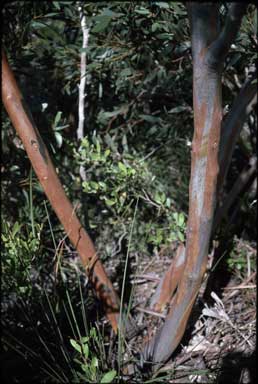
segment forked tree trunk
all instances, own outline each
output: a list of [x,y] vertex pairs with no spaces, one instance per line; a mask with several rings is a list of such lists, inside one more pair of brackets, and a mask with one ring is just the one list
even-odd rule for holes
[[166,361],[177,347],[184,333],[190,314],[201,284],[206,267],[216,201],[217,181],[219,170],[219,150],[221,131],[222,110],[221,89],[221,78],[224,60],[229,48],[237,33],[245,7],[243,4],[232,3],[224,28],[220,31],[219,20],[219,5],[215,3],[191,3],[187,5],[190,20],[192,43],[193,69],[194,136],[192,148],[191,177],[189,192],[189,216],[187,230],[185,257],[185,265],[177,291],[171,302],[171,308],[163,324],[154,337],[146,345],[143,352],[143,360],[149,360],[155,363],[162,363]]
[[[144,359],[156,363],[164,363],[177,347],[185,331],[186,325],[201,284],[206,267],[215,209],[217,201],[219,165],[223,163],[227,168],[232,154],[232,139],[225,133],[225,145],[220,147],[222,110],[221,91],[221,78],[224,59],[238,31],[246,5],[239,3],[231,3],[223,30],[219,24],[219,5],[212,3],[187,4],[191,28],[193,65],[194,136],[192,150],[191,176],[189,192],[189,216],[186,243],[178,252],[175,265],[171,267],[161,285],[156,302],[159,307],[171,299],[171,308],[163,325],[152,339],[146,344],[142,354]],[[90,276],[97,293],[103,303],[113,328],[117,331],[119,308],[119,300],[107,276],[88,235],[81,225],[70,202],[67,198],[53,166],[46,148],[24,102],[6,59],[3,53],[2,73],[3,102],[14,126],[22,141],[37,175],[51,204],[64,227],[66,232],[80,255],[86,270],[91,272]],[[228,127],[233,131],[238,111],[236,107],[228,119]],[[253,85],[247,103],[242,104],[241,121],[243,121],[246,109],[254,94]],[[222,185],[226,172],[221,172],[220,184]],[[226,155],[223,148],[230,148],[230,155]],[[167,281],[174,276],[176,281]],[[173,292],[177,288],[176,294],[171,298]],[[222,150],[219,156],[219,146]]]

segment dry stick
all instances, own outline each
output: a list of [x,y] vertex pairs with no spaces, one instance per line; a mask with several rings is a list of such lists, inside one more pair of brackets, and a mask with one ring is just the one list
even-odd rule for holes
[[86,94],[85,96],[86,78],[86,48],[88,47],[89,33],[89,28],[87,28],[86,20],[86,16],[83,13],[82,8],[83,7],[79,6],[79,10],[81,22],[81,27],[83,35],[83,39],[81,57],[81,72],[79,90],[78,116],[79,118],[77,133],[77,137],[79,141],[80,140],[84,137],[84,124],[85,118],[84,101]]
[[162,314],[161,313],[146,309],[147,308],[138,307],[133,308],[137,311],[144,313],[164,319],[166,316]]
[[[87,94],[86,91],[86,77],[87,61],[86,50],[88,46],[89,34],[89,28],[87,28],[86,17],[83,11],[83,4],[79,2],[78,5],[78,10],[81,24],[81,28],[83,37],[81,54],[80,77],[78,101],[78,119],[77,138],[80,145],[84,136],[85,120],[85,99]],[[87,196],[83,195],[81,200],[82,210],[84,214],[84,224],[86,228],[89,228],[88,207],[87,200]],[[86,174],[85,165],[80,165],[79,169],[79,173],[82,181],[85,182],[87,178]],[[90,171],[91,168],[87,170]]]
[[[114,330],[117,331],[119,310],[119,299],[98,257],[94,246],[90,238],[78,219],[71,203],[67,197],[53,165],[46,147],[34,122],[30,112],[23,98],[7,60],[4,52],[2,52],[2,97],[5,108],[16,130],[22,141],[32,165],[39,180],[51,204],[64,228],[66,233],[70,239],[80,256],[85,269],[90,272],[89,277],[95,289],[98,296],[102,301],[108,318]],[[96,262],[92,263],[93,259]]]
[[[86,92],[85,94],[86,80],[86,48],[88,47],[89,33],[89,28],[87,28],[86,17],[83,13],[82,6],[81,4],[78,8],[81,22],[81,26],[83,37],[82,49],[81,56],[81,72],[79,88],[78,116],[78,123],[77,136],[78,140],[82,140],[84,136],[85,109],[85,100]],[[86,179],[86,173],[84,168],[81,164],[80,169],[80,175],[83,181],[87,180]]]
[[224,300],[227,300],[233,297],[238,291],[240,289],[247,284],[253,279],[254,279],[256,275],[256,271],[254,272],[238,286],[234,287],[228,287],[224,289],[228,289],[230,290],[235,288],[235,290],[234,291],[229,293],[224,296]]

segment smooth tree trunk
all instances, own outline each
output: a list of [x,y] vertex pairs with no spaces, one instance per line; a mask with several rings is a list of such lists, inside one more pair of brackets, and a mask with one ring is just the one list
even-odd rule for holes
[[199,291],[206,268],[209,247],[212,229],[214,213],[217,201],[217,182],[219,171],[219,153],[221,133],[222,110],[221,81],[224,59],[238,31],[245,8],[244,4],[232,3],[228,13],[224,28],[221,30],[219,23],[219,5],[215,3],[191,3],[187,5],[190,22],[192,45],[193,71],[194,136],[192,148],[191,171],[191,177],[189,191],[189,214],[185,252],[185,266],[176,293],[172,299],[170,310],[164,323],[153,338],[146,343],[142,356],[144,361],[151,361],[156,364],[165,362],[172,354],[180,342],[185,331],[192,308]]
[[2,52],[2,97],[5,108],[16,130],[22,141],[29,158],[37,176],[52,206],[64,228],[66,233],[80,256],[84,267],[89,278],[99,298],[102,302],[108,318],[114,330],[117,332],[119,316],[119,299],[111,283],[97,254],[97,252],[90,238],[78,219],[74,208],[66,195],[62,185],[58,177],[46,147],[34,122],[29,109],[24,100],[21,94],[11,69],[8,63],[4,52]]

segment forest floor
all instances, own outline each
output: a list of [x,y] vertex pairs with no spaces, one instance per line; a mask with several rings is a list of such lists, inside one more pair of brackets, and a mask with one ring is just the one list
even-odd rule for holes
[[[257,250],[247,242],[238,239],[236,243],[237,251],[245,255],[245,267],[240,268],[239,272],[230,273],[223,262],[214,262],[214,255],[209,255],[208,269],[183,340],[168,363],[155,374],[157,378],[172,372],[172,376],[166,381],[170,383],[180,383],[193,382],[206,383],[210,382],[222,383],[226,382],[235,383],[255,383],[256,373],[255,345],[256,335],[256,272],[251,268],[250,259],[255,260]],[[150,310],[150,300],[160,279],[169,266],[175,251],[165,250],[151,258],[141,258],[141,263],[136,257],[131,267],[134,272],[129,276],[133,289],[132,313],[138,326],[145,325],[153,333],[164,321],[165,314],[157,314]],[[132,340],[128,345],[128,355],[133,352],[139,351],[139,345],[143,345],[143,341],[146,336],[146,329],[142,334]],[[113,263],[109,270],[114,270]]]
[[[209,255],[207,271],[183,339],[169,361],[157,371],[146,377],[139,370],[139,366],[132,364],[139,354],[148,335],[153,334],[164,323],[165,313],[156,313],[151,310],[150,302],[161,278],[172,262],[176,249],[163,249],[160,253],[156,252],[151,259],[148,255],[130,253],[129,260],[129,272],[126,284],[125,296],[131,293],[132,302],[131,307],[131,313],[136,325],[143,331],[125,343],[126,351],[123,357],[123,361],[129,361],[125,364],[124,377],[124,382],[137,383],[143,382],[150,383],[162,382],[167,383],[240,383],[247,384],[256,382],[256,363],[255,352],[256,330],[256,274],[254,262],[256,255],[255,244],[243,240],[235,239],[234,251],[237,256],[236,260],[241,268],[228,269],[228,262],[223,256],[218,258],[215,252]],[[6,382],[10,382],[12,375],[20,370],[19,376],[23,375],[24,363],[17,355],[10,351],[2,357],[5,367],[5,376],[9,378]],[[117,279],[124,277],[117,272],[121,259],[112,257],[105,262],[105,268],[113,283],[115,288],[119,291]],[[24,345],[32,340],[32,334],[36,340],[36,334],[30,331],[31,325],[24,325],[17,337],[21,334],[24,339]],[[80,258],[68,248],[67,263],[71,265],[80,264]],[[6,328],[10,331],[17,328],[17,324],[13,324],[11,329],[10,322]],[[106,337],[108,346],[112,344],[109,332]],[[106,328],[107,320],[101,319],[100,324]],[[26,367],[25,377],[32,375]],[[13,370],[20,360],[20,366],[19,370]],[[117,356],[114,348],[112,352],[115,361]],[[22,312],[15,315],[22,319]],[[45,343],[49,334],[45,334]]]

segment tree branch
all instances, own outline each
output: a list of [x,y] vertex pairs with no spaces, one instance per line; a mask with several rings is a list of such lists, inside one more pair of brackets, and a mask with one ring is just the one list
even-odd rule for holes
[[3,103],[13,125],[21,139],[36,174],[53,208],[64,228],[66,233],[80,256],[84,267],[95,289],[98,296],[102,302],[106,311],[108,317],[114,330],[117,332],[119,311],[119,299],[108,277],[98,256],[95,248],[90,238],[80,222],[71,203],[67,197],[52,162],[47,149],[42,139],[29,110],[18,87],[12,71],[9,65],[4,52],[2,52],[2,95]]
[[227,175],[235,145],[247,116],[249,115],[254,105],[257,101],[257,84],[255,83],[256,73],[253,73],[249,79],[245,83],[237,96],[229,113],[227,116],[225,121],[222,126],[222,134],[220,146],[219,156],[219,160],[220,170],[218,178],[218,196],[220,195],[223,185]]
[[192,52],[193,60],[195,60],[195,57],[201,54],[204,55],[210,46],[214,41],[217,37],[219,32],[219,20],[218,16],[219,12],[219,6],[216,2],[214,3],[199,3],[188,2],[186,5],[190,25],[192,41]]
[[84,101],[86,94],[85,95],[86,79],[86,49],[88,46],[89,32],[89,28],[87,28],[86,20],[86,16],[83,13],[82,6],[79,6],[78,8],[80,16],[82,33],[83,33],[83,40],[81,56],[81,72],[79,90],[78,116],[79,118],[77,133],[77,137],[80,141],[84,136],[85,109]]
[[220,33],[218,38],[214,42],[210,48],[210,55],[211,61],[216,63],[223,62],[225,57],[228,52],[231,45],[235,39],[241,25],[241,21],[247,7],[247,3],[243,2],[235,3],[234,1],[229,8],[224,27]]
[[[83,37],[81,57],[80,78],[79,90],[78,111],[78,120],[77,137],[78,141],[82,140],[84,136],[85,116],[85,104],[86,90],[85,92],[86,84],[86,71],[87,63],[86,48],[88,47],[89,33],[89,28],[87,28],[86,17],[83,11],[83,4],[78,3],[78,9],[80,18]],[[82,204],[82,208],[84,216],[84,224],[89,231],[88,209],[87,204],[87,197],[83,195],[81,200]],[[87,177],[84,165],[80,165],[79,170],[80,176],[82,181],[86,181]]]
[[256,176],[257,172],[257,159],[255,156],[250,159],[248,167],[245,167],[238,177],[231,190],[228,194],[222,205],[219,210],[217,210],[214,220],[213,229],[214,231],[219,226],[223,218],[227,215],[229,210],[242,191],[246,188],[246,186],[252,182]]

